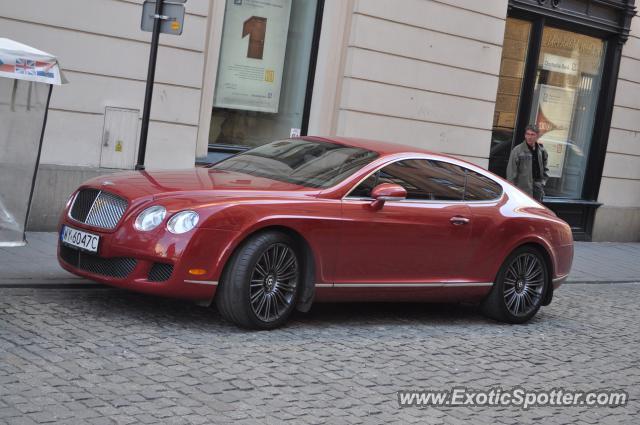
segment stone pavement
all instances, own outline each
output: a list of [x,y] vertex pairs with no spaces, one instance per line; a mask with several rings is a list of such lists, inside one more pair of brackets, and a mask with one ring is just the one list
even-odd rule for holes
[[[224,322],[216,311],[188,303],[110,289],[70,275],[59,267],[55,258],[56,233],[29,233],[27,247],[0,249],[0,424],[208,424],[213,423],[276,424],[428,423],[461,424],[470,420],[482,424],[556,423],[635,424],[640,414],[640,308],[640,282],[640,270],[640,244],[577,243],[571,283],[556,292],[552,305],[545,307],[528,325],[514,326],[489,321],[468,305],[390,304],[318,304],[307,314],[295,313],[287,327],[269,332],[246,332]],[[558,387],[579,391],[611,389],[629,392],[628,405],[614,408],[560,407],[456,407],[400,408],[396,397],[399,390],[449,390],[460,385],[483,391],[499,385],[503,389],[550,390]]]
[[[91,285],[93,282],[80,278],[65,271],[57,264],[56,254],[57,234],[50,232],[29,232],[27,236],[28,244],[23,247],[0,248],[0,286],[24,286],[33,287],[54,285],[60,287],[65,287],[81,285]],[[606,282],[640,282],[640,243],[606,243],[576,242],[573,267],[568,282],[585,282],[589,283]]]
[[[217,311],[186,303],[111,289],[0,288],[0,423],[5,424],[244,424],[385,424],[389,423],[498,424],[542,423],[547,424],[637,424],[640,413],[640,308],[640,283],[603,284],[567,284],[556,293],[555,300],[526,325],[506,325],[487,320],[469,305],[385,304],[318,304],[307,314],[295,314],[288,326],[274,331],[248,332],[222,321]],[[495,387],[550,391],[556,387],[577,391],[609,389],[628,391],[629,404],[619,407],[534,407],[527,410],[517,407],[398,407],[398,390],[449,390],[460,385],[483,391]]]

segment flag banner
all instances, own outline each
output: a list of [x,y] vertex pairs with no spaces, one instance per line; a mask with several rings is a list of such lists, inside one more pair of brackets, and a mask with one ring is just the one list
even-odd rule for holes
[[58,85],[62,84],[64,79],[61,73],[57,59],[54,56],[8,39],[0,38],[0,77],[45,83]]

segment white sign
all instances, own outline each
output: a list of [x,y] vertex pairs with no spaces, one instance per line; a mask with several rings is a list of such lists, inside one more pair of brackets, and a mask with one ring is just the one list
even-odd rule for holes
[[566,151],[570,144],[569,138],[574,106],[575,90],[571,89],[546,85],[539,85],[538,107],[535,121],[540,130],[540,136],[539,141],[545,148],[548,153],[548,159],[549,177],[560,178],[562,174]]
[[578,58],[569,58],[561,56],[545,53],[543,59],[542,69],[550,71],[572,75],[577,75],[579,67]]
[[278,111],[291,7],[291,0],[227,0],[222,43],[214,103],[215,107],[277,113]]

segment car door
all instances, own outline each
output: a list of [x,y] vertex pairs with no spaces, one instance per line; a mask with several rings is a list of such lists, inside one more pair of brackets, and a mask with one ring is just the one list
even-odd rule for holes
[[[467,248],[473,225],[469,208],[463,201],[465,174],[462,168],[450,163],[425,159],[410,159],[397,161],[382,168],[357,185],[342,201],[342,219],[335,285],[398,284],[459,281],[464,280],[468,267],[469,253]],[[397,183],[407,190],[407,199],[400,201],[387,201],[379,211],[371,207],[370,189],[381,183]]]

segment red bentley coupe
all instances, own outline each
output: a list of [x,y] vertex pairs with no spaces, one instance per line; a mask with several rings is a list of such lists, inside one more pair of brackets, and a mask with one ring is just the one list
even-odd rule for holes
[[502,179],[481,168],[461,160],[405,146],[358,139],[307,137],[276,141],[232,157],[207,168],[157,172],[126,172],[89,180],[70,197],[60,221],[59,263],[69,272],[116,287],[217,305],[223,317],[243,327],[265,329],[281,326],[295,308],[306,312],[314,301],[463,301],[480,303],[483,312],[491,318],[512,323],[524,323],[552,299],[553,292],[569,274],[573,255],[571,228],[548,209]]

